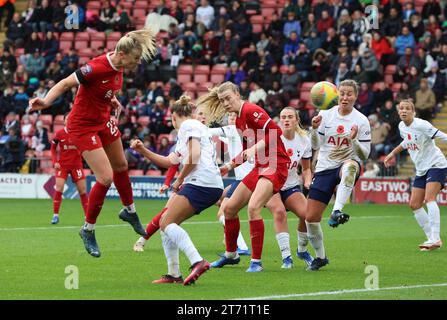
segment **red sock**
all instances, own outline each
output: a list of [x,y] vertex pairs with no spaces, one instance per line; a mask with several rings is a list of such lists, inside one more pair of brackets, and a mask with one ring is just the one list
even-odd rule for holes
[[129,205],[133,204],[133,197],[132,188],[128,172],[128,170],[127,170],[120,172],[114,171],[113,174],[113,181],[120,196],[122,204],[125,206],[129,206]]
[[264,234],[264,223],[262,219],[258,219],[260,220],[253,220],[249,222],[250,230],[250,235],[252,246],[252,259],[261,259],[263,246]]
[[143,237],[147,240],[159,229],[159,223],[161,218],[163,214],[167,209],[168,208],[164,208],[161,212],[156,215],[148,224],[146,228],[147,237]]
[[110,187],[111,186],[105,186],[98,182],[96,182],[90,192],[88,203],[86,218],[86,222],[91,224],[95,224],[98,216],[102,208],[106,194]]
[[83,193],[85,194],[80,195],[81,202],[84,212],[85,216],[86,215],[88,206],[88,197],[87,193]]
[[62,196],[62,192],[56,191],[55,192],[53,200],[53,210],[54,214],[59,214],[60,206],[61,206]]
[[237,248],[237,239],[239,234],[240,228],[240,222],[238,217],[235,219],[230,219],[232,220],[225,219],[225,224],[224,229],[225,233],[226,251],[229,252],[236,252]]

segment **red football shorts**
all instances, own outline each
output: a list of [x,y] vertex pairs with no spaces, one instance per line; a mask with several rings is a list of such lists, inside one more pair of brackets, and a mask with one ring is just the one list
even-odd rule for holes
[[62,169],[56,170],[56,178],[61,178],[65,180],[67,180],[69,174],[71,175],[73,183],[74,182],[75,183],[83,179],[85,179],[85,175],[83,169],[81,168],[77,169]]
[[111,120],[105,124],[103,129],[99,130],[89,130],[86,127],[85,130],[76,130],[75,132],[69,131],[71,141],[81,153],[85,151],[89,151],[101,148],[105,146],[109,145],[121,137],[121,133],[116,125],[115,121]]
[[261,177],[265,178],[271,181],[273,185],[273,189],[274,193],[278,193],[280,191],[287,179],[288,173],[288,169],[286,164],[278,164],[276,169],[268,168],[264,168],[254,167],[252,170],[242,181],[247,187],[250,191],[254,192],[258,181]]

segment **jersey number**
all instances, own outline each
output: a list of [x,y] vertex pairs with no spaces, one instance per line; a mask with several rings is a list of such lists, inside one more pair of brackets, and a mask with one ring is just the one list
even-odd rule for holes
[[116,136],[118,132],[118,129],[113,121],[109,121],[108,123],[107,121],[107,127],[109,128],[112,135],[112,136]]

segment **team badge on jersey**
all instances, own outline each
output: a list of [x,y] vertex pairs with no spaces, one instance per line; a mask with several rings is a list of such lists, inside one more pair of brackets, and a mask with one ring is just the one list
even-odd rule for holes
[[92,72],[92,69],[90,65],[88,64],[85,65],[80,68],[80,69],[83,75],[86,75]]

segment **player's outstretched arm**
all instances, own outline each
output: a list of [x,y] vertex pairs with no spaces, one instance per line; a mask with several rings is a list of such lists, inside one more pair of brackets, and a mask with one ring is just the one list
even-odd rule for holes
[[310,131],[311,145],[313,150],[315,150],[319,149],[322,143],[322,137],[318,131],[318,129],[322,121],[322,115],[318,115],[312,118],[312,125]]
[[387,167],[387,169],[390,165],[390,160],[395,156],[404,150],[404,148],[400,145],[394,149],[385,157],[384,162],[385,167]]
[[143,142],[140,140],[136,139],[131,141],[131,143],[130,147],[141,154],[152,162],[157,166],[163,168],[168,168],[173,165],[179,163],[177,162],[173,162],[172,159],[171,154],[168,156],[162,156],[153,152],[146,148],[145,149]]
[[447,143],[447,134],[446,134],[443,132],[439,130],[435,133],[434,138],[438,138],[444,142]]
[[44,99],[38,98],[34,98],[29,101],[29,112],[41,110],[51,107],[52,103],[61,95],[72,88],[78,85],[76,78],[74,73],[60,81],[53,87],[50,90],[47,94]]

